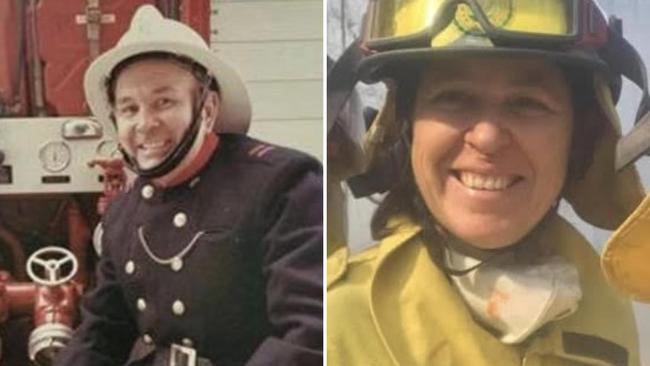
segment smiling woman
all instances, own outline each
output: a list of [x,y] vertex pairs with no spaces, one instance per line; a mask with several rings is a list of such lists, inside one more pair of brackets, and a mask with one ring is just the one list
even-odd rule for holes
[[[633,167],[616,173],[613,164],[619,124],[614,105],[620,88],[621,65],[635,65],[634,50],[621,38],[594,1],[517,1],[450,1],[418,0],[369,3],[363,49],[372,51],[360,64],[360,77],[367,82],[385,81],[389,91],[384,105],[371,127],[366,140],[367,170],[349,181],[357,191],[387,193],[374,214],[371,231],[378,244],[355,255],[342,247],[328,259],[328,361],[330,365],[639,365],[639,348],[631,304],[609,287],[600,271],[598,255],[584,238],[556,212],[559,200],[566,199],[586,222],[610,230],[621,223],[643,196]],[[633,82],[645,85],[642,75]],[[626,50],[614,54],[611,49]]]
[[[557,201],[566,176],[573,118],[570,88],[560,69],[535,59],[510,60],[496,59],[461,60],[456,64],[440,63],[427,66],[416,98],[412,136],[411,161],[416,184],[428,209],[438,222],[461,239],[478,247],[490,249],[508,246],[518,241],[534,227]],[[495,70],[487,74],[483,70]]]

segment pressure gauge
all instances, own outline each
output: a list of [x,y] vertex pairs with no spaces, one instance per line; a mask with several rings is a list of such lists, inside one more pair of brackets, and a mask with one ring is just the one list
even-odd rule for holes
[[44,169],[53,173],[59,172],[65,169],[69,164],[71,160],[71,151],[68,145],[62,141],[50,141],[41,147],[39,154],[40,159]]
[[117,142],[114,140],[102,140],[98,145],[96,149],[96,154],[103,158],[114,158],[119,157],[119,150]]

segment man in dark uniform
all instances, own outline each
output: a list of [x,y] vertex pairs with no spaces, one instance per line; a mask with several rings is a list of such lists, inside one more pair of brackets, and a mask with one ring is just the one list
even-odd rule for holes
[[130,28],[115,48],[100,56],[87,70],[84,86],[89,105],[98,120],[115,124],[125,162],[138,176],[131,187],[111,204],[96,232],[96,247],[101,251],[96,288],[83,301],[82,322],[68,347],[58,356],[56,365],[216,365],[322,365],[322,169],[317,161],[303,154],[245,137],[250,119],[250,107],[247,93],[238,75],[214,54],[198,34],[185,25],[162,17],[154,7],[146,6],[137,10]]

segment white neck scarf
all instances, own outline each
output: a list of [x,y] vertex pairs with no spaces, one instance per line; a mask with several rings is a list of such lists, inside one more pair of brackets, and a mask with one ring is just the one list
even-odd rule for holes
[[[557,256],[543,257],[534,263],[518,263],[512,255],[503,261],[487,262],[466,274],[459,276],[451,276],[452,281],[476,318],[485,325],[496,330],[502,342],[508,344],[520,343],[539,328],[548,323],[565,317],[576,311],[582,295],[577,268],[565,258]],[[481,261],[446,247],[444,258],[445,264],[450,268],[463,270],[475,266]]]

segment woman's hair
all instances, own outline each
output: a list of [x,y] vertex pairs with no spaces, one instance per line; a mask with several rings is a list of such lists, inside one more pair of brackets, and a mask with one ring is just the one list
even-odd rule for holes
[[[400,151],[408,151],[400,159],[399,166],[395,167],[396,181],[376,210],[371,220],[371,230],[374,241],[391,234],[388,222],[392,217],[405,216],[426,229],[433,225],[432,217],[421,196],[415,183],[410,160],[410,148],[415,102],[423,67],[420,65],[416,67],[403,67],[398,70],[391,70],[390,74],[395,86],[395,122],[399,124],[401,135],[397,139],[386,139],[376,151],[389,152],[394,144],[406,144],[407,148]],[[572,138],[565,184],[582,179],[592,161],[596,142],[607,128],[605,116],[597,101],[593,86],[593,73],[583,68],[560,66],[571,88],[571,96],[574,109]]]

